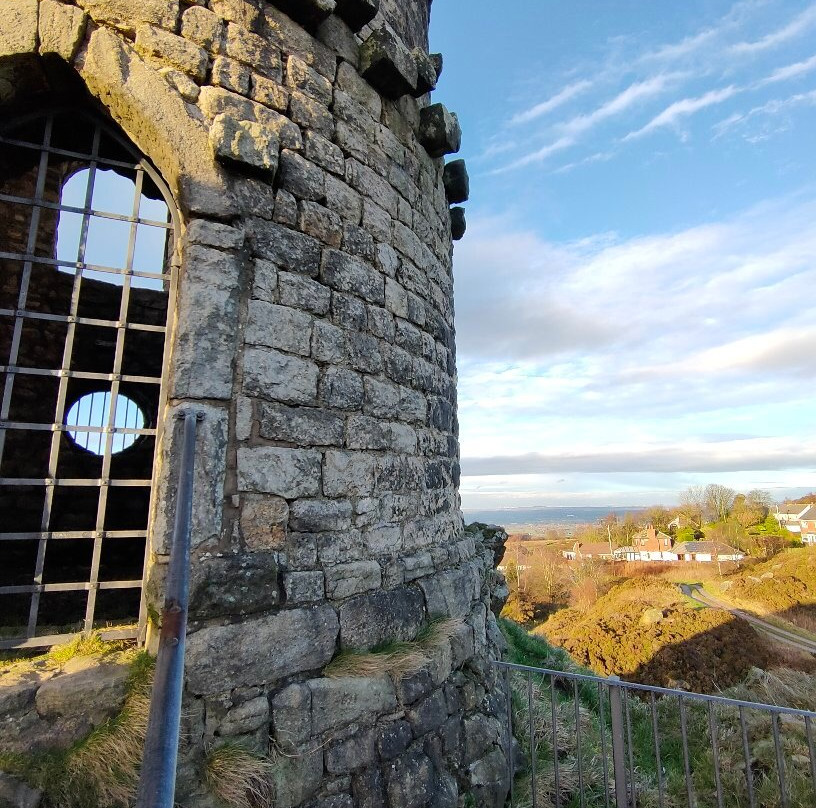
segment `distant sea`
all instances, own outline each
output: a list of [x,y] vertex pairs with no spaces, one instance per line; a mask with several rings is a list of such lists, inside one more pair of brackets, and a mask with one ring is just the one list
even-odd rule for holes
[[532,507],[486,510],[463,510],[465,523],[480,522],[505,526],[538,524],[543,525],[574,525],[595,523],[612,511],[622,518],[627,513],[640,513],[644,508],[635,506],[571,506],[552,506],[550,507]]

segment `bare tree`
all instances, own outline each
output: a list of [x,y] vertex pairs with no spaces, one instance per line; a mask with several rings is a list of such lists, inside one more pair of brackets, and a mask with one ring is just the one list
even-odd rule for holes
[[725,486],[713,483],[706,486],[705,491],[705,503],[707,508],[716,516],[717,520],[722,522],[726,520],[733,506],[736,494],[734,490]]
[[680,513],[697,527],[702,527],[707,500],[706,493],[706,489],[702,486],[691,486],[680,493]]

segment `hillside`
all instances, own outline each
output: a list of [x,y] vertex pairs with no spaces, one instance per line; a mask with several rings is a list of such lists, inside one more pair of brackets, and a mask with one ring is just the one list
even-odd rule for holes
[[783,551],[767,561],[742,568],[720,584],[709,584],[707,588],[719,597],[764,616],[772,615],[785,620],[806,631],[816,634],[816,548],[798,548]]
[[628,680],[664,686],[681,683],[687,689],[708,692],[740,682],[753,666],[765,667],[772,662],[773,654],[766,641],[744,622],[718,610],[694,608],[680,593],[676,586],[660,578],[628,579],[614,586],[587,609],[568,608],[558,612],[532,632],[565,649],[576,662],[600,675],[616,674]]

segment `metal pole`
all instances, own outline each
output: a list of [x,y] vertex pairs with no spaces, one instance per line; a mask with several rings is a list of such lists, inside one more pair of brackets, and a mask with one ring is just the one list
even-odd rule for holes
[[180,729],[189,584],[189,565],[194,465],[197,421],[203,419],[204,414],[182,411],[178,416],[183,425],[182,456],[173,535],[160,637],[137,800],[136,808],[173,808]]
[[616,676],[608,677],[612,735],[613,766],[615,785],[615,800],[616,808],[628,808],[628,797],[626,775],[626,759],[623,710],[621,688],[619,684],[620,678]]

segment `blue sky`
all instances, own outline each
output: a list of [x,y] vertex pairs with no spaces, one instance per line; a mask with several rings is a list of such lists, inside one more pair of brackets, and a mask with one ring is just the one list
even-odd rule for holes
[[816,141],[816,2],[777,0],[650,2],[646,0],[513,0],[499,6],[486,0],[434,0],[430,46],[445,55],[445,70],[434,98],[458,113],[464,132],[462,152],[472,177],[467,236],[455,248],[463,507],[472,508],[558,504],[670,504],[686,486],[717,481],[741,490],[762,487],[779,497],[816,489],[816,409],[812,402],[816,359]]

